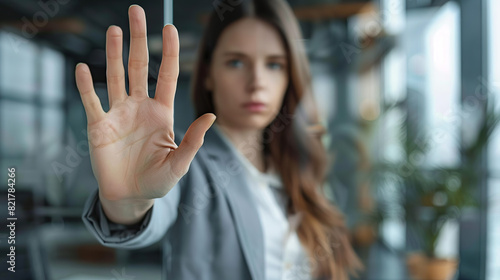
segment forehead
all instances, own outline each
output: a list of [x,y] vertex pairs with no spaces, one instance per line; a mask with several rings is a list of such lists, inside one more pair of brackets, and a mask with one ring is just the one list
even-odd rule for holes
[[233,23],[226,28],[222,33],[217,44],[216,52],[221,52],[232,51],[250,54],[265,54],[282,55],[286,54],[286,49],[278,31],[271,25],[261,20],[253,18],[244,18]]

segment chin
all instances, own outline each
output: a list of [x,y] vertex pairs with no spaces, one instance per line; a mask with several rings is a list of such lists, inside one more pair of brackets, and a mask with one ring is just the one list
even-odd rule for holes
[[268,118],[262,117],[251,117],[247,119],[247,121],[242,126],[254,129],[264,129],[273,121]]
[[241,119],[241,120],[238,125],[237,123],[236,125],[243,128],[243,127],[249,129],[257,129],[262,130],[266,128],[272,121],[268,116],[249,116],[249,117]]

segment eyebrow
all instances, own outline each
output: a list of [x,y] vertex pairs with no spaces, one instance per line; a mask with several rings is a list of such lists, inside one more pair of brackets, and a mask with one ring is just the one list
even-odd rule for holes
[[[225,56],[234,56],[247,57],[249,56],[244,53],[235,51],[229,51],[222,54]],[[285,59],[288,57],[284,54],[270,54],[265,56],[276,59]]]

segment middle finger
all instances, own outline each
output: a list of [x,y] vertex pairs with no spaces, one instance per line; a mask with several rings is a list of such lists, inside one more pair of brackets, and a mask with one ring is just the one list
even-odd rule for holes
[[128,68],[129,68],[129,86],[131,96],[142,97],[148,97],[147,88],[148,64],[149,59],[147,45],[147,36],[146,19],[144,11],[139,5],[132,5],[129,9],[130,33],[131,38],[129,58]]

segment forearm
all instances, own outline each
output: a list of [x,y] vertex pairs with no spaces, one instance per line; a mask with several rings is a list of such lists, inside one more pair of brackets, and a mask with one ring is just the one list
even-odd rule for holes
[[126,225],[131,225],[140,222],[144,217],[148,210],[152,207],[154,203],[154,199],[146,200],[131,200],[111,201],[103,198],[99,191],[99,198],[104,212],[107,218],[111,221],[115,223]]

